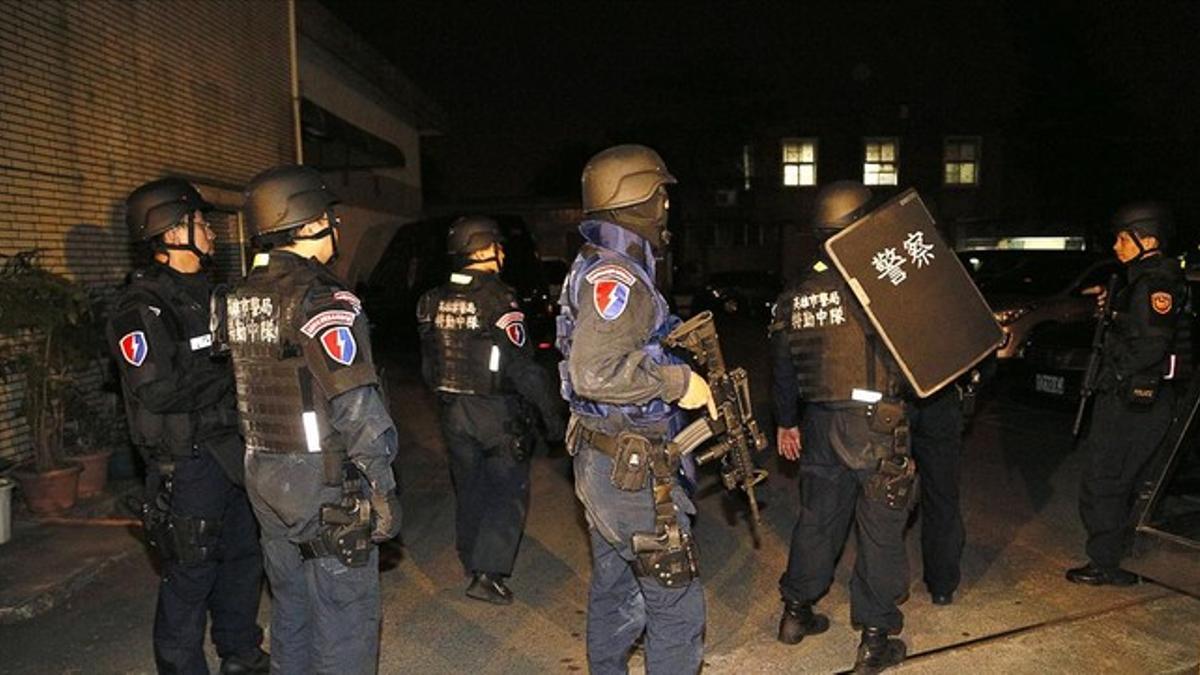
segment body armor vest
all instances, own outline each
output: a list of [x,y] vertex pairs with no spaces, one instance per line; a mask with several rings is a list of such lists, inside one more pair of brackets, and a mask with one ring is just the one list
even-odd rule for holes
[[247,451],[278,453],[345,452],[340,434],[334,433],[329,423],[329,404],[327,396],[319,390],[305,359],[298,327],[304,320],[306,294],[316,285],[340,285],[322,271],[299,260],[286,262],[283,254],[272,256],[269,266],[252,268],[245,281],[226,298],[227,334],[237,385],[238,410]]
[[823,271],[812,270],[803,281],[783,295],[776,309],[777,319],[785,330],[801,399],[813,402],[841,402],[854,400],[853,393],[855,389],[879,392],[886,396],[893,395],[891,373],[882,351],[885,347],[879,341],[849,288],[836,271],[826,266]]
[[431,385],[439,392],[456,394],[485,395],[504,393],[501,352],[491,323],[505,310],[511,309],[503,285],[491,275],[473,276],[463,274],[458,275],[472,280],[468,283],[450,283],[430,291],[421,298],[418,308],[418,322],[430,324],[431,329],[422,334],[425,358],[431,359],[433,369]]
[[1162,362],[1150,365],[1143,372],[1165,376],[1171,379],[1189,379],[1193,373],[1194,334],[1192,324],[1195,318],[1193,301],[1178,266],[1178,259],[1160,254],[1142,264],[1152,263],[1152,266],[1129,269],[1129,283],[1117,292],[1113,300],[1114,317],[1111,338],[1114,342],[1105,346],[1106,350],[1123,349],[1122,341],[1139,339],[1142,329],[1133,319],[1132,302],[1147,302],[1146,286],[1166,286],[1170,288],[1174,299],[1171,310],[1172,320],[1168,350]]
[[[685,362],[662,348],[661,339],[667,335],[677,322],[671,316],[665,299],[656,287],[652,273],[632,259],[613,250],[593,243],[587,243],[574,261],[562,289],[559,300],[560,314],[556,320],[556,346],[564,358],[559,364],[560,394],[567,401],[572,412],[584,417],[608,418],[614,415],[622,415],[636,426],[648,426],[672,419],[678,411],[674,406],[658,398],[642,405],[620,405],[594,401],[578,396],[572,387],[567,364],[575,328],[580,288],[588,273],[600,265],[615,263],[632,272],[645,287],[653,291],[655,310],[655,328],[644,350],[651,354],[652,362],[663,365],[678,364]],[[618,227],[607,223],[601,223],[606,226]]]
[[[118,301],[113,315],[130,310],[135,305],[145,304],[169,328],[175,341],[176,362],[169,367],[182,371],[188,379],[226,380],[233,376],[227,364],[214,362],[211,357],[208,307],[190,295],[171,278],[171,272],[152,267],[134,272],[129,286]],[[161,460],[192,456],[196,444],[207,439],[236,433],[237,421],[231,401],[197,411],[161,414],[153,412],[140,403],[125,378],[121,378],[129,430],[134,445],[148,450]],[[115,343],[116,335],[109,335],[109,343]]]

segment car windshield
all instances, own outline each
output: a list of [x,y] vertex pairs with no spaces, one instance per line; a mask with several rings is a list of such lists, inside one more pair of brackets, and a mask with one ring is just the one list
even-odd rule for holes
[[1078,279],[1087,269],[1103,259],[1092,253],[1074,252],[1029,252],[1011,251],[1013,258],[998,272],[993,275],[981,275],[978,281],[979,288],[986,294],[1014,294],[1034,296],[1050,295],[1065,290]]

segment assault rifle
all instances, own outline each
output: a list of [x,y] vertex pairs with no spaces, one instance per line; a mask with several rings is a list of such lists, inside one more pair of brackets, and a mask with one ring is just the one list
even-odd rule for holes
[[751,453],[767,447],[767,440],[754,420],[747,374],[743,368],[727,370],[711,312],[705,311],[677,327],[663,339],[666,347],[686,349],[702,369],[712,393],[718,412],[716,420],[704,415],[676,435],[672,442],[681,455],[691,452],[710,439],[716,437],[718,441],[696,455],[697,462],[702,465],[720,458],[722,483],[727,490],[739,489],[745,493],[750,507],[750,523],[755,546],[760,545],[759,514],[754,487],[767,477],[767,472],[754,466]]
[[1092,340],[1090,353],[1085,373],[1081,385],[1080,399],[1073,425],[1072,431],[1073,437],[1078,437],[1081,431],[1085,415],[1089,402],[1094,395],[1101,364],[1103,343],[1107,329],[1112,317],[1111,309],[1114,295],[1119,281],[1119,275],[1114,273],[1110,276],[1106,286],[1105,295],[1100,308],[1099,316]]

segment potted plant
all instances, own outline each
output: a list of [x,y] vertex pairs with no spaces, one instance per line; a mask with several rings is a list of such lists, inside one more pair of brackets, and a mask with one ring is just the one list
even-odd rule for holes
[[13,471],[29,509],[38,514],[60,513],[74,505],[80,465],[65,461],[62,452],[67,399],[80,370],[89,366],[98,354],[97,342],[98,336],[88,295],[80,285],[65,277],[37,265],[37,250],[4,257],[0,273],[0,334],[14,339],[26,347],[16,349],[0,363],[0,372],[9,383],[22,376],[25,384],[22,409],[30,430],[34,461]]
[[67,393],[66,422],[64,430],[64,448],[69,461],[80,466],[76,494],[80,500],[96,497],[104,492],[109,476],[109,460],[113,455],[114,427],[112,410],[105,411],[88,400],[79,389],[73,388]]

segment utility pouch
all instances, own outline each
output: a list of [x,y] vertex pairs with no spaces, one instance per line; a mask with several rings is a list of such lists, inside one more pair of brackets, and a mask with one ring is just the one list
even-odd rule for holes
[[613,457],[613,468],[610,478],[613,485],[622,491],[638,491],[646,487],[647,479],[651,466],[650,454],[654,448],[647,438],[630,432],[621,432],[616,439],[616,447]]
[[162,478],[155,493],[141,504],[141,517],[146,540],[150,547],[156,550],[161,559],[167,561],[176,559],[170,525],[171,481],[170,476]]
[[167,521],[175,560],[180,564],[189,565],[215,560],[222,522],[217,519],[192,517],[172,514]]
[[321,530],[320,537],[327,551],[348,567],[359,567],[368,564],[371,551],[371,509],[369,501],[365,498],[345,497],[340,504],[328,503],[322,505],[320,511]]
[[1131,377],[1125,382],[1123,393],[1126,404],[1134,408],[1150,408],[1155,401],[1162,383],[1161,375],[1156,374],[1139,374]]
[[878,469],[867,481],[864,489],[868,499],[885,505],[893,510],[906,510],[911,507],[916,493],[914,488],[916,479],[915,462],[909,455],[899,454],[880,461]]
[[905,408],[903,402],[896,400],[883,399],[871,406],[867,413],[869,431],[885,435],[892,435],[905,419]]

